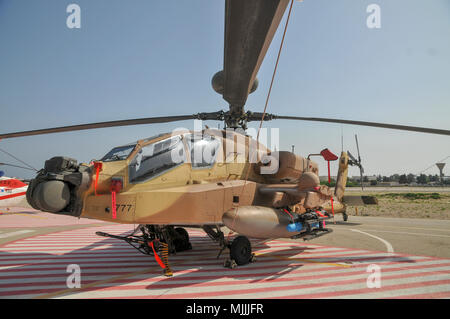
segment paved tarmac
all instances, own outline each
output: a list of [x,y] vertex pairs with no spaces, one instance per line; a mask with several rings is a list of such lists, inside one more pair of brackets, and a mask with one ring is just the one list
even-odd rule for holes
[[407,218],[374,217],[364,216],[349,216],[347,222],[342,221],[342,215],[336,215],[335,219],[336,225],[331,221],[327,221],[327,227],[332,228],[334,233],[310,241],[315,244],[333,245],[359,249],[367,249],[380,251],[406,253],[407,254],[415,254],[445,258],[450,258],[450,220],[413,219]]
[[[332,234],[306,242],[299,240],[273,240],[263,243],[252,239],[253,250],[258,258],[256,262],[233,269],[224,268],[223,263],[227,256],[227,251],[217,260],[218,245],[214,243],[199,229],[189,229],[193,249],[168,258],[175,276],[169,278],[162,275],[162,270],[151,256],[143,255],[127,244],[113,239],[95,236],[96,231],[124,234],[132,230],[134,225],[119,225],[83,219],[73,219],[72,224],[68,224],[66,217],[58,219],[40,212],[31,215],[23,214],[17,217],[29,216],[42,217],[44,226],[18,227],[13,214],[9,215],[7,224],[4,215],[0,215],[0,298],[220,298],[224,299],[233,298],[450,298],[450,221],[350,216],[348,222],[328,222],[327,226],[334,229]],[[80,266],[80,288],[69,288],[68,283],[73,278],[68,265]],[[379,281],[373,281],[375,272]]]
[[383,186],[375,187],[374,185],[369,187],[364,187],[363,191],[360,187],[348,187],[344,190],[347,192],[369,192],[367,193],[376,192],[374,193],[381,192],[401,193],[404,192],[432,192],[443,193],[450,192],[450,187],[428,187],[414,186],[416,187],[408,186],[385,187]]

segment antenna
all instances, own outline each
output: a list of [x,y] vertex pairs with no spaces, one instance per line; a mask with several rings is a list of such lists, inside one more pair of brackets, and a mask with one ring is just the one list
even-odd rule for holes
[[34,171],[34,169],[28,167],[20,166],[12,164],[6,163],[1,163],[0,161],[0,166],[4,165],[5,166],[9,166],[13,167],[20,168],[28,170],[30,170]]

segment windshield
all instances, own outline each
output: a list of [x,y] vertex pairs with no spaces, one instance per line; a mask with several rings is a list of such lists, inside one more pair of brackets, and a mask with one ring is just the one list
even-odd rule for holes
[[125,160],[134,149],[136,145],[137,144],[132,144],[130,145],[122,146],[113,148],[113,149],[104,156],[101,160],[101,161],[106,162],[114,161]]
[[221,144],[219,139],[209,135],[198,136],[190,134],[186,136],[188,142],[188,146],[191,154],[191,163],[193,168],[209,168],[213,166],[216,160],[218,150]]
[[176,136],[171,138],[142,147],[130,163],[129,168],[129,178],[131,183],[139,183],[160,175],[168,170],[185,162],[185,157],[184,146],[180,136]]

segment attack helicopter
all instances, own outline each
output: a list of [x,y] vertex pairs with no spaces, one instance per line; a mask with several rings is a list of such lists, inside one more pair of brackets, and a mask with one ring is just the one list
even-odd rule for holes
[[[143,253],[153,255],[169,277],[172,273],[168,264],[168,254],[192,248],[185,227],[200,227],[218,244],[221,252],[228,247],[231,255],[224,265],[231,268],[254,261],[249,237],[265,239],[282,238],[302,238],[306,240],[329,234],[331,230],[324,223],[335,214],[345,212],[344,194],[349,164],[361,167],[361,162],[343,151],[339,158],[326,148],[305,158],[290,152],[270,150],[246,134],[247,124],[252,121],[287,120],[312,121],[358,125],[436,134],[450,135],[449,130],[340,119],[288,116],[257,112],[245,111],[244,107],[249,94],[256,90],[258,83],[256,75],[289,4],[289,0],[225,0],[224,68],[212,77],[212,87],[229,105],[229,110],[188,115],[141,118],[58,127],[37,130],[0,134],[0,139],[110,127],[163,123],[187,120],[215,120],[225,122],[224,130],[209,129],[166,133],[114,148],[102,158],[91,163],[79,163],[74,159],[60,156],[49,159],[31,182],[26,193],[27,201],[33,208],[51,213],[90,218],[122,224],[140,224],[131,235],[119,236],[99,232],[98,235],[124,240]],[[339,167],[335,190],[320,184],[317,163],[311,159],[312,155],[319,155],[328,162],[338,160]],[[239,235],[231,240],[223,232],[223,225]]]

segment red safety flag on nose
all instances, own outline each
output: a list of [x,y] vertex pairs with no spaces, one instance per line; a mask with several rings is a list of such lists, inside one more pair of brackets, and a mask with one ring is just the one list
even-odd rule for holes
[[95,196],[97,196],[97,188],[99,176],[99,173],[102,168],[102,163],[100,162],[94,162],[94,167],[96,170],[96,175],[94,183],[94,186]]

